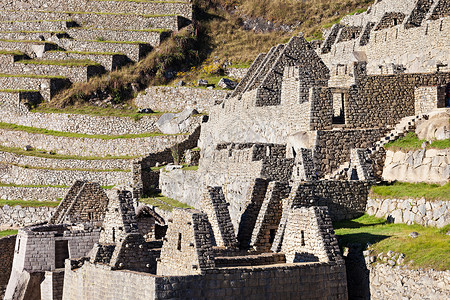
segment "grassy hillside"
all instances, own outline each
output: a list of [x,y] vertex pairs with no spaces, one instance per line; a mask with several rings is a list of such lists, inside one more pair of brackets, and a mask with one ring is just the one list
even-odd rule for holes
[[[250,63],[259,53],[267,51],[271,47],[277,44],[286,42],[293,35],[303,32],[308,39],[320,39],[322,35],[322,28],[327,28],[338,22],[345,15],[366,10],[368,6],[375,1],[372,0],[246,0],[213,0],[209,1],[197,1],[199,9],[207,14],[198,16],[201,23],[206,29],[212,49],[211,57],[220,61],[226,60],[236,63]],[[276,25],[289,25],[293,30],[292,32],[274,31],[266,33],[257,33],[251,30],[245,30],[241,27],[244,21],[257,18],[263,19]]]

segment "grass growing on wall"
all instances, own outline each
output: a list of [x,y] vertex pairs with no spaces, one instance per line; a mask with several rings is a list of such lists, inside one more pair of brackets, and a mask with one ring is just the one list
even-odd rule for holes
[[18,232],[18,230],[2,230],[4,231],[0,231],[0,237],[4,237],[17,234]]
[[13,207],[18,205],[22,207],[55,207],[59,205],[60,201],[39,201],[31,200],[27,201],[23,200],[0,200],[0,207],[2,207],[6,205]]
[[8,147],[0,145],[0,152],[4,152],[11,153],[18,155],[46,158],[55,159],[62,159],[66,160],[70,159],[77,160],[104,160],[121,159],[125,160],[138,158],[142,156],[107,156],[103,157],[87,156],[63,155],[38,149],[34,149],[29,151],[27,151],[21,148],[13,147]]
[[392,198],[425,198],[429,200],[450,200],[450,182],[442,186],[437,184],[417,183],[410,183],[396,182],[392,184],[380,185],[371,187],[371,196],[376,197],[378,196]]
[[32,112],[47,113],[55,113],[78,114],[97,116],[124,117],[129,117],[137,121],[141,119],[145,116],[159,116],[165,113],[163,112],[155,112],[150,114],[136,113],[136,109],[134,107],[130,107],[122,109],[118,109],[103,107],[83,105],[77,106],[72,106],[64,108],[44,107],[40,106],[31,110]]
[[[364,247],[367,243],[371,244],[376,255],[382,252],[386,254],[389,250],[406,255],[404,263],[413,268],[420,268],[440,270],[446,270],[450,269],[450,235],[445,234],[450,230],[450,224],[441,229],[430,227],[424,227],[419,225],[389,224],[384,219],[380,219],[367,215],[361,217],[350,221],[343,221],[334,223],[335,232],[338,238],[341,248],[353,243],[359,243]],[[408,234],[414,231],[418,232],[419,236],[413,240]]]
[[151,132],[136,134],[111,135],[101,135],[99,134],[95,135],[83,134],[79,133],[65,132],[50,130],[42,128],[31,127],[27,126],[19,125],[8,123],[0,122],[0,129],[5,129],[19,131],[23,131],[34,134],[41,134],[55,136],[63,137],[80,138],[103,139],[103,140],[120,139],[127,139],[149,137],[162,136],[189,135],[184,133],[180,134],[176,134],[170,135],[161,133]]
[[0,182],[0,187],[17,187],[34,188],[67,188],[70,186],[60,185],[24,185],[16,184],[4,183]]
[[[403,137],[396,140],[392,142],[387,143],[384,147],[389,150],[396,151],[412,151],[421,149],[422,145],[427,140],[419,140],[419,139],[415,132],[409,132]],[[429,144],[427,146],[428,149],[443,149],[450,148],[450,138],[445,140],[439,140],[433,141]]]

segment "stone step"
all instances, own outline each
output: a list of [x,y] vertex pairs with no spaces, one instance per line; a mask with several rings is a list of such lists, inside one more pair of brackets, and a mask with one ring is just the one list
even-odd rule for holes
[[95,52],[108,53],[123,54],[127,56],[130,60],[136,62],[140,60],[146,56],[153,48],[148,44],[128,42],[104,41],[87,41],[68,39],[61,39],[58,41],[58,45],[68,51],[85,52]]
[[49,19],[47,20],[23,21],[0,21],[0,31],[64,31],[71,27],[75,27],[80,26],[70,19],[66,20],[53,20]]
[[69,12],[55,12],[43,11],[22,10],[18,11],[0,11],[0,20],[4,22],[56,20],[70,20],[81,26],[106,29],[156,29],[166,29],[176,31],[189,24],[184,18],[174,14],[162,15],[141,15],[129,12],[127,13],[100,13],[83,11]]
[[2,64],[2,57],[0,57],[0,73],[6,73],[16,75],[21,75],[25,74],[32,75],[57,76],[65,77],[72,82],[82,82],[86,81],[90,78],[104,73],[105,71],[104,67],[93,62],[73,61],[57,61],[35,60],[23,60],[10,64]]
[[146,30],[120,30],[92,28],[72,28],[67,30],[67,34],[74,39],[81,40],[99,40],[112,41],[133,42],[137,42],[146,43],[154,47],[159,46],[162,41],[170,35],[171,31],[150,29]]
[[112,71],[118,69],[132,61],[125,55],[121,54],[108,53],[96,52],[87,52],[65,51],[48,51],[43,54],[43,59],[50,60],[89,60],[97,63],[101,65],[108,71]]
[[164,1],[131,1],[109,0],[67,0],[63,1],[57,0],[47,0],[43,2],[36,1],[21,3],[21,7],[17,7],[12,0],[10,5],[4,4],[5,9],[14,10],[42,10],[59,12],[76,11],[102,12],[109,13],[127,13],[132,12],[138,14],[152,15],[159,14],[176,14],[188,19],[192,19],[192,5],[189,0],[179,1],[181,0],[174,1],[170,0]]
[[17,90],[34,90],[39,91],[44,100],[50,101],[53,96],[59,91],[69,86],[70,82],[66,78],[60,77],[34,76],[26,75],[0,74],[0,87]]
[[0,49],[7,51],[19,51],[33,57],[41,55],[44,51],[55,50],[59,49],[58,45],[54,43],[40,41],[26,40],[0,40]]

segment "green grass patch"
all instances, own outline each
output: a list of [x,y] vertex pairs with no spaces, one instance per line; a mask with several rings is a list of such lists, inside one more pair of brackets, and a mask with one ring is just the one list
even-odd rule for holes
[[4,237],[8,236],[15,235],[18,233],[18,230],[2,230],[4,231],[0,231],[0,237]]
[[450,183],[447,183],[443,186],[435,184],[419,183],[410,183],[396,182],[392,184],[373,186],[371,189],[371,195],[374,197],[380,196],[386,198],[424,198],[428,200],[450,200]]
[[0,39],[0,42],[17,43],[25,43],[42,44],[56,44],[54,43],[45,41],[37,40],[16,40],[4,39]]
[[128,117],[138,120],[145,116],[159,116],[165,113],[163,112],[156,112],[149,114],[136,113],[134,109],[126,109],[106,108],[95,106],[81,105],[83,106],[68,106],[64,108],[59,108],[39,106],[31,110],[32,112],[47,113],[56,113],[75,114],[79,114],[95,116],[100,116],[123,117]]
[[181,169],[184,170],[188,170],[189,172],[189,170],[193,171],[197,171],[199,166],[185,166]]
[[9,184],[0,182],[0,187],[16,187],[33,188],[48,188],[46,187],[53,188],[67,188],[70,186],[60,185],[27,185],[13,184]]
[[[171,136],[166,134],[158,133],[151,133],[153,132],[138,134],[111,135],[93,135],[77,133],[65,132],[50,130],[42,128],[38,128],[13,124],[9,123],[0,122],[0,129],[3,129],[19,131],[23,131],[34,134],[41,134],[55,136],[63,137],[80,138],[103,139],[103,140],[120,139],[128,139],[149,137],[164,136]],[[188,135],[186,134],[174,134],[177,135]]]
[[111,52],[92,52],[74,51],[69,51],[57,50],[53,50],[51,51],[47,51],[47,53],[61,53],[72,54],[89,55],[95,55],[99,56],[104,55],[113,55],[122,54],[123,56],[123,53]]
[[6,205],[13,207],[18,205],[22,207],[54,207],[58,206],[60,202],[58,201],[38,201],[32,200],[28,201],[20,200],[0,200],[0,207],[2,207]]
[[0,55],[23,55],[25,54],[19,51],[12,51],[4,50],[0,50]]
[[[81,168],[55,168],[45,167],[25,165],[12,163],[7,163],[10,165],[27,169],[47,170],[56,171],[76,171],[97,172],[131,172],[131,170],[129,169],[101,169]],[[1,165],[4,162],[0,162]]]
[[3,152],[14,153],[12,154],[20,155],[38,157],[54,159],[58,159],[89,160],[101,160],[122,159],[126,160],[131,159],[138,158],[141,156],[109,156],[103,157],[83,156],[67,155],[63,155],[45,151],[38,149],[34,149],[30,151],[27,151],[21,148],[12,147],[8,147],[0,145],[0,151]]
[[97,66],[101,66],[101,64],[95,62],[90,60],[20,60],[15,63],[19,63],[31,65],[55,65],[59,66],[78,67]]
[[66,79],[66,77],[60,76],[41,75],[25,74],[0,74],[0,77],[9,77],[28,78],[47,79]]
[[154,206],[167,211],[172,211],[174,207],[175,208],[192,208],[192,207],[184,203],[178,201],[174,199],[160,195],[158,195],[151,197],[147,197],[139,199],[140,202]]
[[40,92],[37,90],[33,90],[17,89],[0,89],[0,92],[9,93],[13,93],[30,92]]
[[[398,139],[392,142],[387,143],[384,147],[389,150],[394,151],[412,151],[421,149],[423,144],[427,140],[419,140],[419,139],[415,132],[408,132],[405,136]],[[432,148],[433,149],[443,149],[450,148],[450,139],[446,139],[444,140],[436,140],[427,145],[428,149]]]
[[[405,263],[411,267],[428,269],[431,268],[438,270],[446,270],[450,269],[450,236],[445,233],[450,230],[450,224],[442,229],[417,225],[393,224],[387,224],[385,220],[366,215],[350,221],[334,222],[335,232],[338,238],[340,247],[345,247],[350,244],[358,243],[364,246],[368,243],[373,244],[374,255],[381,253],[386,253],[390,250],[399,253],[405,253]],[[418,232],[420,236],[414,239],[408,236],[413,231]]]

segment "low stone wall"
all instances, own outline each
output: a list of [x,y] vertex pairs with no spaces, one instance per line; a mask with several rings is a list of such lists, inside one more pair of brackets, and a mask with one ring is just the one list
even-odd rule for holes
[[389,299],[447,299],[450,294],[450,270],[444,271],[440,271],[410,270],[405,267],[392,267],[389,265],[380,263],[369,266],[370,298],[374,300],[378,299],[382,300]]
[[[84,28],[74,28],[66,30],[66,33],[71,37],[78,40],[94,40],[102,36],[104,40],[111,41],[126,41],[133,42],[137,41],[149,44],[154,47],[159,46],[163,38],[167,37],[171,33],[169,32],[151,31],[111,30],[94,29]],[[132,3],[134,2],[122,1],[120,3]],[[14,37],[18,35],[9,34],[12,37]],[[91,3],[96,1],[88,1]],[[4,34],[7,38],[8,34]],[[24,34],[20,35],[24,37]]]
[[63,185],[70,186],[77,180],[84,180],[97,182],[102,186],[126,184],[130,185],[133,181],[131,171],[89,171],[67,170],[39,169],[28,168],[0,163],[0,182],[8,184],[29,185]]
[[159,132],[155,124],[160,116],[153,115],[143,116],[140,120],[136,121],[129,117],[120,117],[94,116],[78,114],[52,113],[33,113],[26,111],[24,107],[19,115],[16,110],[8,111],[3,110],[0,119],[1,122],[9,123],[26,126],[65,132],[88,134],[120,135],[125,134],[138,134],[148,132]]
[[150,108],[156,111],[181,111],[188,107],[194,108],[201,112],[209,112],[210,108],[217,102],[223,101],[229,92],[221,90],[211,90],[199,88],[181,87],[174,87],[158,86],[156,87],[149,87],[134,100],[135,105],[140,108]]
[[386,158],[382,176],[384,180],[391,181],[399,181],[416,183],[420,182],[444,184],[448,182],[450,178],[450,149],[420,149],[420,150],[404,152],[400,151],[386,151]]
[[12,153],[0,151],[0,161],[7,164],[18,165],[25,167],[27,167],[57,169],[64,169],[68,170],[71,169],[102,170],[130,170],[132,161],[131,159],[115,159],[93,160],[60,159],[56,159],[40,157],[20,155]]
[[57,208],[53,207],[26,207],[16,206],[12,207],[8,205],[4,205],[6,206],[0,207],[0,225],[4,226],[8,226],[17,228],[45,222],[49,220],[53,212]]
[[0,262],[1,260],[0,268],[0,299],[3,299],[4,293],[10,277],[12,266],[14,256],[14,252],[16,239],[16,235],[11,236],[0,238]]
[[58,199],[62,199],[67,192],[68,188],[42,187],[22,187],[4,186],[0,186],[0,199],[5,200],[28,200],[51,201],[55,201]]
[[[91,300],[98,300],[107,298],[128,299],[138,299],[146,297],[148,299],[179,299],[183,298],[208,299],[228,299],[245,297],[249,299],[266,299],[270,298],[285,299],[297,299],[300,295],[307,299],[347,299],[347,290],[345,277],[345,266],[333,263],[305,263],[265,266],[216,269],[203,275],[177,276],[164,277],[143,273],[124,271],[112,271],[109,266],[101,265],[94,265],[86,261],[81,268],[70,270],[70,264],[66,264],[63,300],[79,299],[80,293]],[[133,288],[124,288],[132,285]]]
[[83,82],[87,81],[90,77],[98,75],[104,73],[104,67],[95,65],[87,66],[75,66],[53,65],[39,65],[29,64],[17,63],[10,66],[0,66],[0,72],[10,74],[29,74],[51,76],[61,76],[65,77],[69,79],[73,82]]
[[43,149],[47,151],[53,151],[59,154],[67,155],[104,157],[111,156],[139,156],[162,151],[169,147],[188,139],[189,135],[167,135],[138,138],[105,139],[85,138],[77,138],[56,136],[30,133],[23,131],[19,131],[0,129],[0,143],[4,146],[22,148],[29,145],[36,149]]
[[441,228],[450,223],[450,202],[443,200],[430,201],[423,199],[384,199],[369,197],[367,204],[366,211],[369,215],[373,215],[379,218],[385,218],[392,223],[419,224],[425,226],[435,226]]
[[18,9],[20,4],[20,8],[25,9],[68,12],[66,11],[100,12],[123,13],[130,13],[150,15],[162,15],[176,14],[192,20],[192,5],[187,1],[166,1],[150,2],[128,1],[112,1],[67,0],[63,2],[56,0],[41,2],[26,0],[22,0],[19,5],[13,2],[1,3],[0,6],[1,9]]

